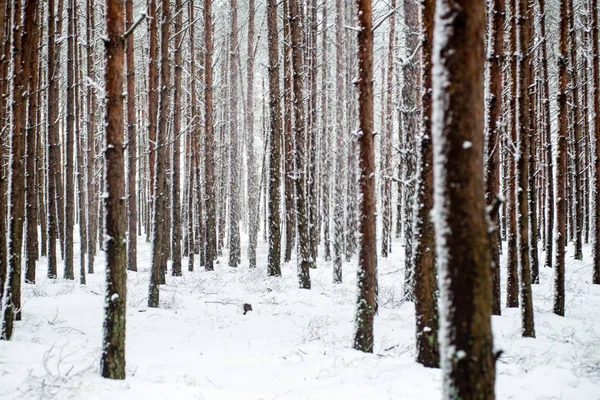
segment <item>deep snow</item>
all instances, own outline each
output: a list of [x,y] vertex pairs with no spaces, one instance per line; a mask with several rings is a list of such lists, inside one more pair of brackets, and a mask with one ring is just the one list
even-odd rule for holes
[[[184,277],[167,277],[167,285],[161,287],[160,309],[150,309],[146,307],[151,247],[139,238],[139,273],[128,272],[127,352],[127,381],[103,380],[99,375],[104,293],[104,258],[101,253],[96,260],[96,274],[87,276],[88,286],[61,279],[50,281],[46,278],[46,258],[38,262],[37,285],[23,285],[23,321],[17,323],[12,342],[0,342],[0,398],[110,399],[439,399],[441,395],[441,371],[423,367],[415,362],[414,304],[402,301],[403,251],[400,241],[395,241],[393,251],[388,259],[379,258],[380,306],[375,325],[375,354],[364,354],[351,349],[355,303],[356,260],[344,264],[344,284],[332,284],[332,264],[320,258],[317,270],[311,270],[312,290],[298,290],[295,260],[282,266],[283,278],[267,278],[266,273],[266,244],[259,244],[258,269],[249,270],[246,263],[236,270],[226,266],[226,253],[213,272],[206,272],[196,265],[196,272],[188,273],[184,259]],[[541,283],[533,288],[537,339],[520,338],[520,310],[503,308],[501,317],[493,317],[495,347],[504,351],[497,365],[497,399],[600,399],[600,285],[591,285],[591,250],[586,247],[583,262],[572,260],[572,251],[567,252],[566,283],[566,318],[552,315],[552,271],[541,267]],[[254,311],[243,316],[243,303],[251,303]]]

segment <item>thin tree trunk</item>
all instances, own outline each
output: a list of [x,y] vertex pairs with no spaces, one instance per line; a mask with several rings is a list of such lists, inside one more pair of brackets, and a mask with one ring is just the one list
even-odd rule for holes
[[[268,221],[269,231],[268,276],[281,276],[281,268],[280,263],[281,253],[280,200],[281,175],[280,171],[281,165],[281,110],[279,80],[279,60],[277,14],[277,0],[269,0],[267,7],[268,28],[269,74],[269,94],[270,120],[269,161],[269,206]],[[251,214],[256,211],[250,210]]]
[[518,139],[517,146],[516,174],[517,184],[521,189],[517,191],[517,204],[518,250],[520,277],[522,332],[523,337],[535,337],[532,301],[529,244],[529,224],[528,217],[529,213],[528,194],[527,190],[523,190],[528,184],[529,140],[530,136],[529,99],[528,93],[529,89],[529,69],[531,68],[529,50],[530,38],[528,25],[531,21],[528,0],[517,0],[516,18],[517,36],[517,93],[516,126]]
[[175,61],[174,86],[173,99],[173,144],[172,159],[173,165],[171,183],[172,181],[171,192],[172,203],[171,212],[171,228],[172,236],[171,240],[172,262],[172,276],[182,276],[181,219],[180,194],[180,142],[182,110],[182,77],[183,71],[182,48],[183,33],[181,32],[182,26],[182,0],[176,0],[176,10],[175,27],[176,39],[174,44],[175,48],[175,53],[174,57]]
[[[256,268],[256,251],[258,239],[258,228],[259,224],[258,211],[258,190],[256,168],[254,145],[254,107],[253,103],[254,91],[254,67],[255,49],[254,40],[255,24],[254,20],[255,12],[255,0],[248,0],[248,33],[247,74],[247,100],[246,113],[247,147],[248,179],[248,202],[249,228],[249,238],[248,255],[250,268]],[[276,65],[280,62],[277,58]],[[281,173],[279,165],[278,172]],[[279,233],[281,228],[279,223]],[[279,213],[279,207],[276,212]]]
[[[500,158],[501,144],[500,140],[502,111],[502,74],[504,46],[504,35],[505,7],[504,0],[493,0],[490,6],[489,15],[489,36],[487,54],[488,81],[487,85],[489,93],[486,103],[486,116],[487,120],[485,126],[486,132],[486,188],[486,205],[491,208],[501,195],[500,188]],[[492,263],[492,288],[493,294],[492,315],[501,315],[500,251],[502,244],[500,239],[499,216],[497,212],[491,216],[492,222],[495,226],[490,235],[490,255]]]
[[289,13],[291,37],[293,78],[294,110],[295,123],[294,128],[294,134],[296,146],[294,154],[295,174],[296,214],[298,229],[298,257],[299,261],[298,274],[300,289],[311,289],[310,271],[315,261],[311,256],[310,237],[310,231],[307,208],[306,194],[305,190],[307,177],[305,171],[306,149],[306,131],[304,107],[303,75],[304,71],[301,24],[301,0],[289,0]]
[[[87,167],[88,179],[89,218],[88,243],[88,274],[94,273],[94,261],[96,252],[98,212],[98,197],[96,194],[96,168],[95,136],[96,126],[95,122],[96,114],[96,97],[94,89],[91,85],[86,85],[87,119],[87,157],[88,163]],[[87,79],[91,81],[94,79],[94,29],[95,25],[94,12],[94,0],[86,0],[87,15],[86,22],[86,39],[87,61],[86,69]]]
[[153,221],[152,258],[148,303],[148,307],[159,307],[159,285],[165,281],[164,274],[165,274],[169,250],[168,247],[169,243],[165,233],[169,233],[166,219],[167,213],[167,167],[166,163],[168,158],[167,127],[167,121],[169,117],[170,73],[170,63],[168,47],[170,16],[170,0],[162,0],[161,33],[160,91],[158,125],[156,147],[155,184],[154,188]]
[[75,96],[74,57],[75,50],[74,27],[75,23],[74,0],[67,0],[68,35],[67,42],[67,77],[66,116],[65,139],[66,148],[65,157],[64,198],[64,247],[65,251],[64,264],[64,279],[74,279],[74,231],[75,198],[74,189],[75,185],[74,178],[74,126],[75,122],[74,107]]
[[[134,35],[130,34],[126,40],[126,55],[127,77],[126,81],[127,89],[127,157],[128,161],[127,166],[127,196],[128,225],[127,246],[128,250],[127,259],[127,269],[133,271],[137,271],[137,207],[136,184],[137,152],[137,137],[136,126],[137,128],[135,101],[135,76],[134,53]],[[129,30],[133,25],[133,0],[125,0],[126,20],[126,29]]]
[[[598,36],[598,14],[597,12],[598,4],[597,0],[590,0],[591,18],[591,41],[592,51],[591,68],[592,90],[593,116],[593,136],[592,140],[594,144],[593,165],[594,163],[593,188],[593,211],[595,218],[593,237],[593,284],[600,284],[600,222],[599,218],[600,212],[600,95],[600,85],[598,61],[599,61]],[[562,288],[565,282],[557,282]]]
[[354,341],[354,348],[366,352],[373,352],[374,339],[373,328],[374,316],[376,308],[377,256],[376,231],[375,169],[374,150],[373,125],[374,112],[373,107],[373,50],[372,7],[371,0],[356,0],[357,7],[358,41],[357,57],[358,61],[358,128],[360,133],[358,137],[359,157],[359,190],[361,195],[359,203],[359,238],[358,272],[357,281],[358,285],[357,308]]
[[205,153],[205,191],[206,217],[206,257],[205,268],[208,272],[214,270],[213,263],[217,256],[216,251],[217,249],[215,197],[215,177],[214,172],[215,168],[214,145],[213,114],[213,78],[212,57],[213,49],[212,2],[211,0],[204,0],[204,32],[205,58],[204,67],[205,89]]
[[228,263],[230,267],[238,267],[241,261],[240,227],[239,226],[240,217],[239,194],[239,158],[238,129],[238,75],[239,57],[237,17],[237,0],[230,0],[231,16],[230,64],[229,100],[228,105],[230,111],[229,122],[230,143],[229,148],[230,153],[229,194],[229,261]]
[[[437,300],[435,240],[435,232],[431,214],[433,203],[434,180],[433,171],[433,146],[431,132],[431,115],[432,101],[431,96],[433,29],[435,6],[435,0],[425,0],[420,10],[421,32],[421,55],[420,66],[422,87],[421,92],[421,113],[420,134],[418,140],[417,171],[417,183],[415,213],[414,238],[415,247],[413,264],[414,272],[414,291],[416,319],[417,361],[427,367],[439,368],[440,358],[438,343],[438,317]],[[393,0],[391,6],[396,6]]]
[[296,234],[296,222],[294,186],[294,140],[292,130],[292,118],[293,114],[292,101],[293,94],[292,87],[292,73],[291,50],[290,41],[289,0],[283,0],[284,17],[283,20],[283,45],[284,49],[283,54],[283,70],[284,92],[283,96],[284,104],[284,128],[285,150],[285,212],[286,240],[284,259],[285,262],[290,262]]
[[[558,116],[557,120],[558,128],[557,136],[556,183],[556,234],[554,286],[554,305],[553,310],[556,315],[564,316],[565,295],[564,290],[564,272],[565,252],[567,235],[566,226],[567,209],[566,204],[566,186],[568,135],[568,105],[567,101],[568,69],[568,0],[560,0],[559,27],[559,42],[557,62],[558,72],[558,89],[557,94]],[[595,81],[597,84],[597,73]],[[595,129],[599,128],[597,124]]]

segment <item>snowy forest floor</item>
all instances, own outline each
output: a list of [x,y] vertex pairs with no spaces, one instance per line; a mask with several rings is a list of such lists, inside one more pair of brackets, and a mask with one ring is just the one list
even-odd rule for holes
[[[197,267],[195,272],[188,272],[185,258],[183,278],[167,276],[167,284],[161,287],[160,309],[147,309],[147,296],[151,253],[149,244],[139,238],[139,272],[128,272],[127,353],[127,379],[123,381],[104,380],[99,376],[104,296],[104,256],[100,253],[95,262],[96,273],[87,277],[87,286],[61,279],[52,282],[46,278],[46,258],[38,262],[37,285],[23,285],[23,320],[17,323],[12,342],[0,342],[0,398],[73,399],[386,399],[439,399],[441,394],[441,370],[428,369],[415,362],[414,305],[401,299],[404,270],[402,241],[396,241],[389,259],[378,258],[381,308],[375,322],[375,354],[364,354],[351,349],[355,304],[356,260],[344,264],[344,284],[332,284],[332,265],[320,258],[317,270],[311,270],[312,290],[298,290],[295,259],[282,267],[283,278],[266,278],[266,244],[259,245],[258,269],[248,270],[247,262],[237,269],[227,268],[226,253],[212,273]],[[566,270],[566,318],[553,315],[552,271],[541,267],[541,283],[533,287],[537,339],[521,339],[520,310],[502,308],[502,316],[493,318],[495,348],[504,351],[497,365],[497,399],[600,399],[600,286],[591,285],[591,253],[589,247],[584,248],[584,262],[574,261],[569,247]],[[244,303],[252,303],[253,311],[244,316],[241,309]],[[505,272],[503,268],[503,292],[505,288]],[[76,245],[76,266],[79,258]]]

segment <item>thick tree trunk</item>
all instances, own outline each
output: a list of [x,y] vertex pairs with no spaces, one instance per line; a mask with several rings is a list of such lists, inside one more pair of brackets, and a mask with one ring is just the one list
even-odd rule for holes
[[484,42],[485,14],[483,2],[466,0],[437,0],[434,37],[432,86],[433,92],[432,129],[434,146],[434,197],[436,245],[439,258],[441,307],[441,357],[443,372],[443,399],[482,400],[494,400],[495,364],[491,326],[491,309],[492,299],[488,223],[485,213],[483,161],[484,121]]
[[106,103],[105,123],[106,147],[104,151],[106,178],[105,219],[106,227],[106,279],[105,312],[101,372],[103,377],[114,379],[125,379],[125,347],[126,289],[126,263],[127,259],[126,238],[127,229],[125,187],[123,100],[124,68],[123,68],[125,40],[123,36],[124,30],[124,12],[123,1],[106,0],[106,32],[108,40],[105,41],[106,72],[105,73]]

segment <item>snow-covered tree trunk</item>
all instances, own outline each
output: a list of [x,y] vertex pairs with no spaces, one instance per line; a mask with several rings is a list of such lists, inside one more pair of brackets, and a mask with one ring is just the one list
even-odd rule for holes
[[205,158],[204,162],[205,166],[205,194],[206,216],[206,231],[205,270],[210,271],[214,270],[213,263],[216,258],[217,242],[216,222],[217,222],[215,206],[215,162],[213,118],[213,39],[212,12],[212,0],[205,0],[203,13],[204,25],[204,90],[205,120],[204,138],[205,149],[204,154]]
[[106,0],[106,27],[107,39],[105,45],[106,68],[105,73],[105,102],[106,106],[105,121],[105,146],[104,155],[106,170],[106,194],[105,201],[106,229],[106,280],[105,311],[101,365],[102,377],[114,379],[125,379],[126,284],[127,241],[126,236],[127,229],[125,192],[124,127],[123,93],[124,79],[124,5],[122,1]]
[[558,127],[557,136],[556,181],[556,241],[554,266],[555,270],[554,277],[554,305],[553,310],[556,315],[564,316],[565,296],[564,292],[565,250],[567,235],[566,222],[567,214],[566,201],[566,185],[568,134],[568,83],[568,4],[568,0],[561,0],[559,18],[559,42],[557,62],[558,74],[557,102],[558,110],[557,123]]
[[485,11],[483,2],[467,0],[437,0],[432,61],[432,85],[433,89],[432,126],[434,149],[434,212],[440,288],[440,349],[443,374],[443,399],[494,400],[495,364],[491,326],[491,309],[492,299],[488,223],[485,210],[483,157],[484,127],[484,51]]
[[435,0],[425,0],[420,9],[421,36],[420,77],[421,86],[421,114],[420,133],[418,137],[417,171],[414,234],[413,284],[416,320],[417,361],[425,366],[434,368],[439,367],[437,287],[436,280],[435,230],[431,216],[433,205],[434,176],[433,167],[433,148],[431,127],[432,95],[432,70],[431,57],[432,53],[435,6]]
[[[279,68],[278,31],[277,20],[277,0],[269,0],[267,5],[269,68],[269,94],[270,120],[269,161],[269,193],[268,232],[269,247],[267,272],[269,276],[281,276],[281,224],[280,220],[281,184],[281,109],[279,81]],[[256,211],[251,210],[251,219]]]
[[597,0],[590,0],[591,18],[591,45],[592,51],[590,75],[592,80],[592,98],[591,100],[593,108],[593,130],[592,141],[594,144],[594,151],[593,155],[594,173],[592,180],[593,190],[593,212],[595,216],[594,222],[593,241],[593,284],[600,284],[600,217],[600,177],[600,85],[598,61],[599,60],[598,29],[598,14],[597,12],[598,4]]
[[375,171],[373,125],[374,114],[373,107],[373,42],[372,19],[372,5],[371,0],[356,0],[357,7],[358,47],[357,55],[358,65],[357,85],[358,89],[358,125],[359,175],[358,183],[360,195],[358,207],[358,226],[359,238],[357,283],[358,283],[357,309],[355,325],[354,348],[366,352],[373,352],[374,340],[373,325],[376,306],[377,257],[376,226]]
[[[135,93],[135,75],[134,52],[134,35],[130,34],[127,38],[126,43],[126,63],[127,67],[126,76],[127,98],[127,192],[128,199],[127,204],[128,225],[127,246],[128,250],[127,263],[127,269],[133,271],[137,271],[137,205],[136,186],[137,156],[137,129]],[[133,0],[125,0],[126,18],[126,30],[131,29],[134,23],[133,6]]]
[[[487,53],[487,84],[488,92],[486,100],[485,147],[485,169],[486,175],[485,186],[486,203],[488,207],[493,206],[501,195],[500,188],[500,162],[502,115],[502,76],[504,45],[505,0],[493,0],[490,5],[488,23],[488,29],[489,35]],[[500,249],[502,245],[500,235],[498,211],[495,215],[491,215],[491,222],[495,225],[490,235],[490,253],[492,264],[492,281],[493,295],[492,314],[501,315]]]

